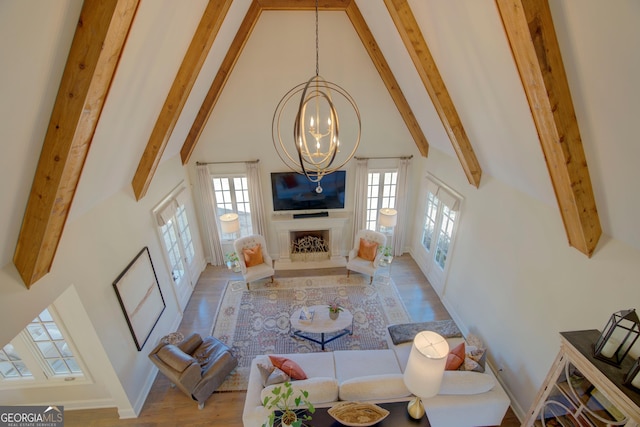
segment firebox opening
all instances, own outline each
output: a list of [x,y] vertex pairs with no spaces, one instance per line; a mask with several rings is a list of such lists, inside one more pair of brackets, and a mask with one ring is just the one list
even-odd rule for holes
[[330,253],[329,230],[314,230],[312,231],[294,231],[290,232],[290,257],[292,261],[322,261],[330,259]]

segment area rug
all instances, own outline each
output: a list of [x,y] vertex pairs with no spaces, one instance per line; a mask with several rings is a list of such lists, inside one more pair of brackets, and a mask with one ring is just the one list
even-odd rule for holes
[[369,284],[369,278],[358,275],[342,276],[319,276],[296,278],[279,278],[272,282],[261,282],[251,285],[251,290],[232,282],[228,283],[217,311],[217,317],[213,326],[212,335],[226,343],[238,359],[238,366],[218,390],[223,391],[246,390],[251,362],[259,354],[321,352],[320,345],[301,338],[292,337],[290,329],[290,314],[300,307],[327,304],[335,300],[353,314],[354,322],[353,334],[344,336],[326,345],[325,351],[356,349],[389,349],[390,341],[387,326],[411,321],[393,282],[377,283]]

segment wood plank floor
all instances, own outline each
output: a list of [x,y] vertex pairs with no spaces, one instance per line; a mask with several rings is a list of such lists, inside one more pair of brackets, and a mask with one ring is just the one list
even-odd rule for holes
[[[242,427],[241,417],[245,396],[245,392],[232,392],[216,393],[207,401],[203,410],[197,410],[197,404],[177,389],[173,389],[163,375],[158,374],[139,417],[135,419],[119,419],[116,409],[105,409],[65,411],[65,427],[87,427],[134,426],[147,427],[170,426],[213,426]],[[450,316],[437,295],[412,258],[408,255],[394,258],[391,270],[391,275],[406,307],[414,321],[426,321],[448,319]],[[179,330],[185,334],[195,331],[204,336],[210,333],[218,304],[224,287],[228,280],[240,277],[225,268],[208,266],[201,276],[186,309]],[[334,274],[346,274],[344,267],[318,270],[277,271],[276,277],[292,277]],[[510,408],[500,427],[511,427],[520,426],[520,422]]]

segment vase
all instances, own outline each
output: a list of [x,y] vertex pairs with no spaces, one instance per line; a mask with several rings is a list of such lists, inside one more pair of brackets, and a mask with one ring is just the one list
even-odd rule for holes
[[380,259],[379,265],[383,267],[385,267],[391,264],[393,259],[393,256],[389,255],[385,255],[387,256],[382,256]]
[[297,417],[296,413],[290,410],[286,410],[282,415],[281,419],[281,423],[282,427],[291,427],[293,423],[297,422]]
[[337,311],[329,311],[329,318],[332,320],[336,320],[338,318],[339,314],[339,312]]

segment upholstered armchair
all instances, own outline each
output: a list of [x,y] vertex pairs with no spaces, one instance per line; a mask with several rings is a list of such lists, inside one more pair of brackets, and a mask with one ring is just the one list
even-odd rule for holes
[[229,347],[214,337],[201,338],[199,334],[193,333],[181,343],[177,345],[162,342],[147,356],[171,382],[175,386],[198,402],[198,408],[202,409],[206,401],[211,395],[223,382],[227,376],[238,364],[236,357],[232,355]]
[[265,239],[262,235],[255,234],[239,238],[234,241],[234,248],[239,260],[241,272],[249,290],[249,283],[253,281],[271,276],[272,283],[275,272],[272,259],[269,255]]
[[370,276],[370,282],[371,284],[383,253],[378,250],[386,244],[386,236],[382,233],[370,230],[360,230],[356,235],[353,249],[349,252],[347,266],[347,278],[352,270]]

